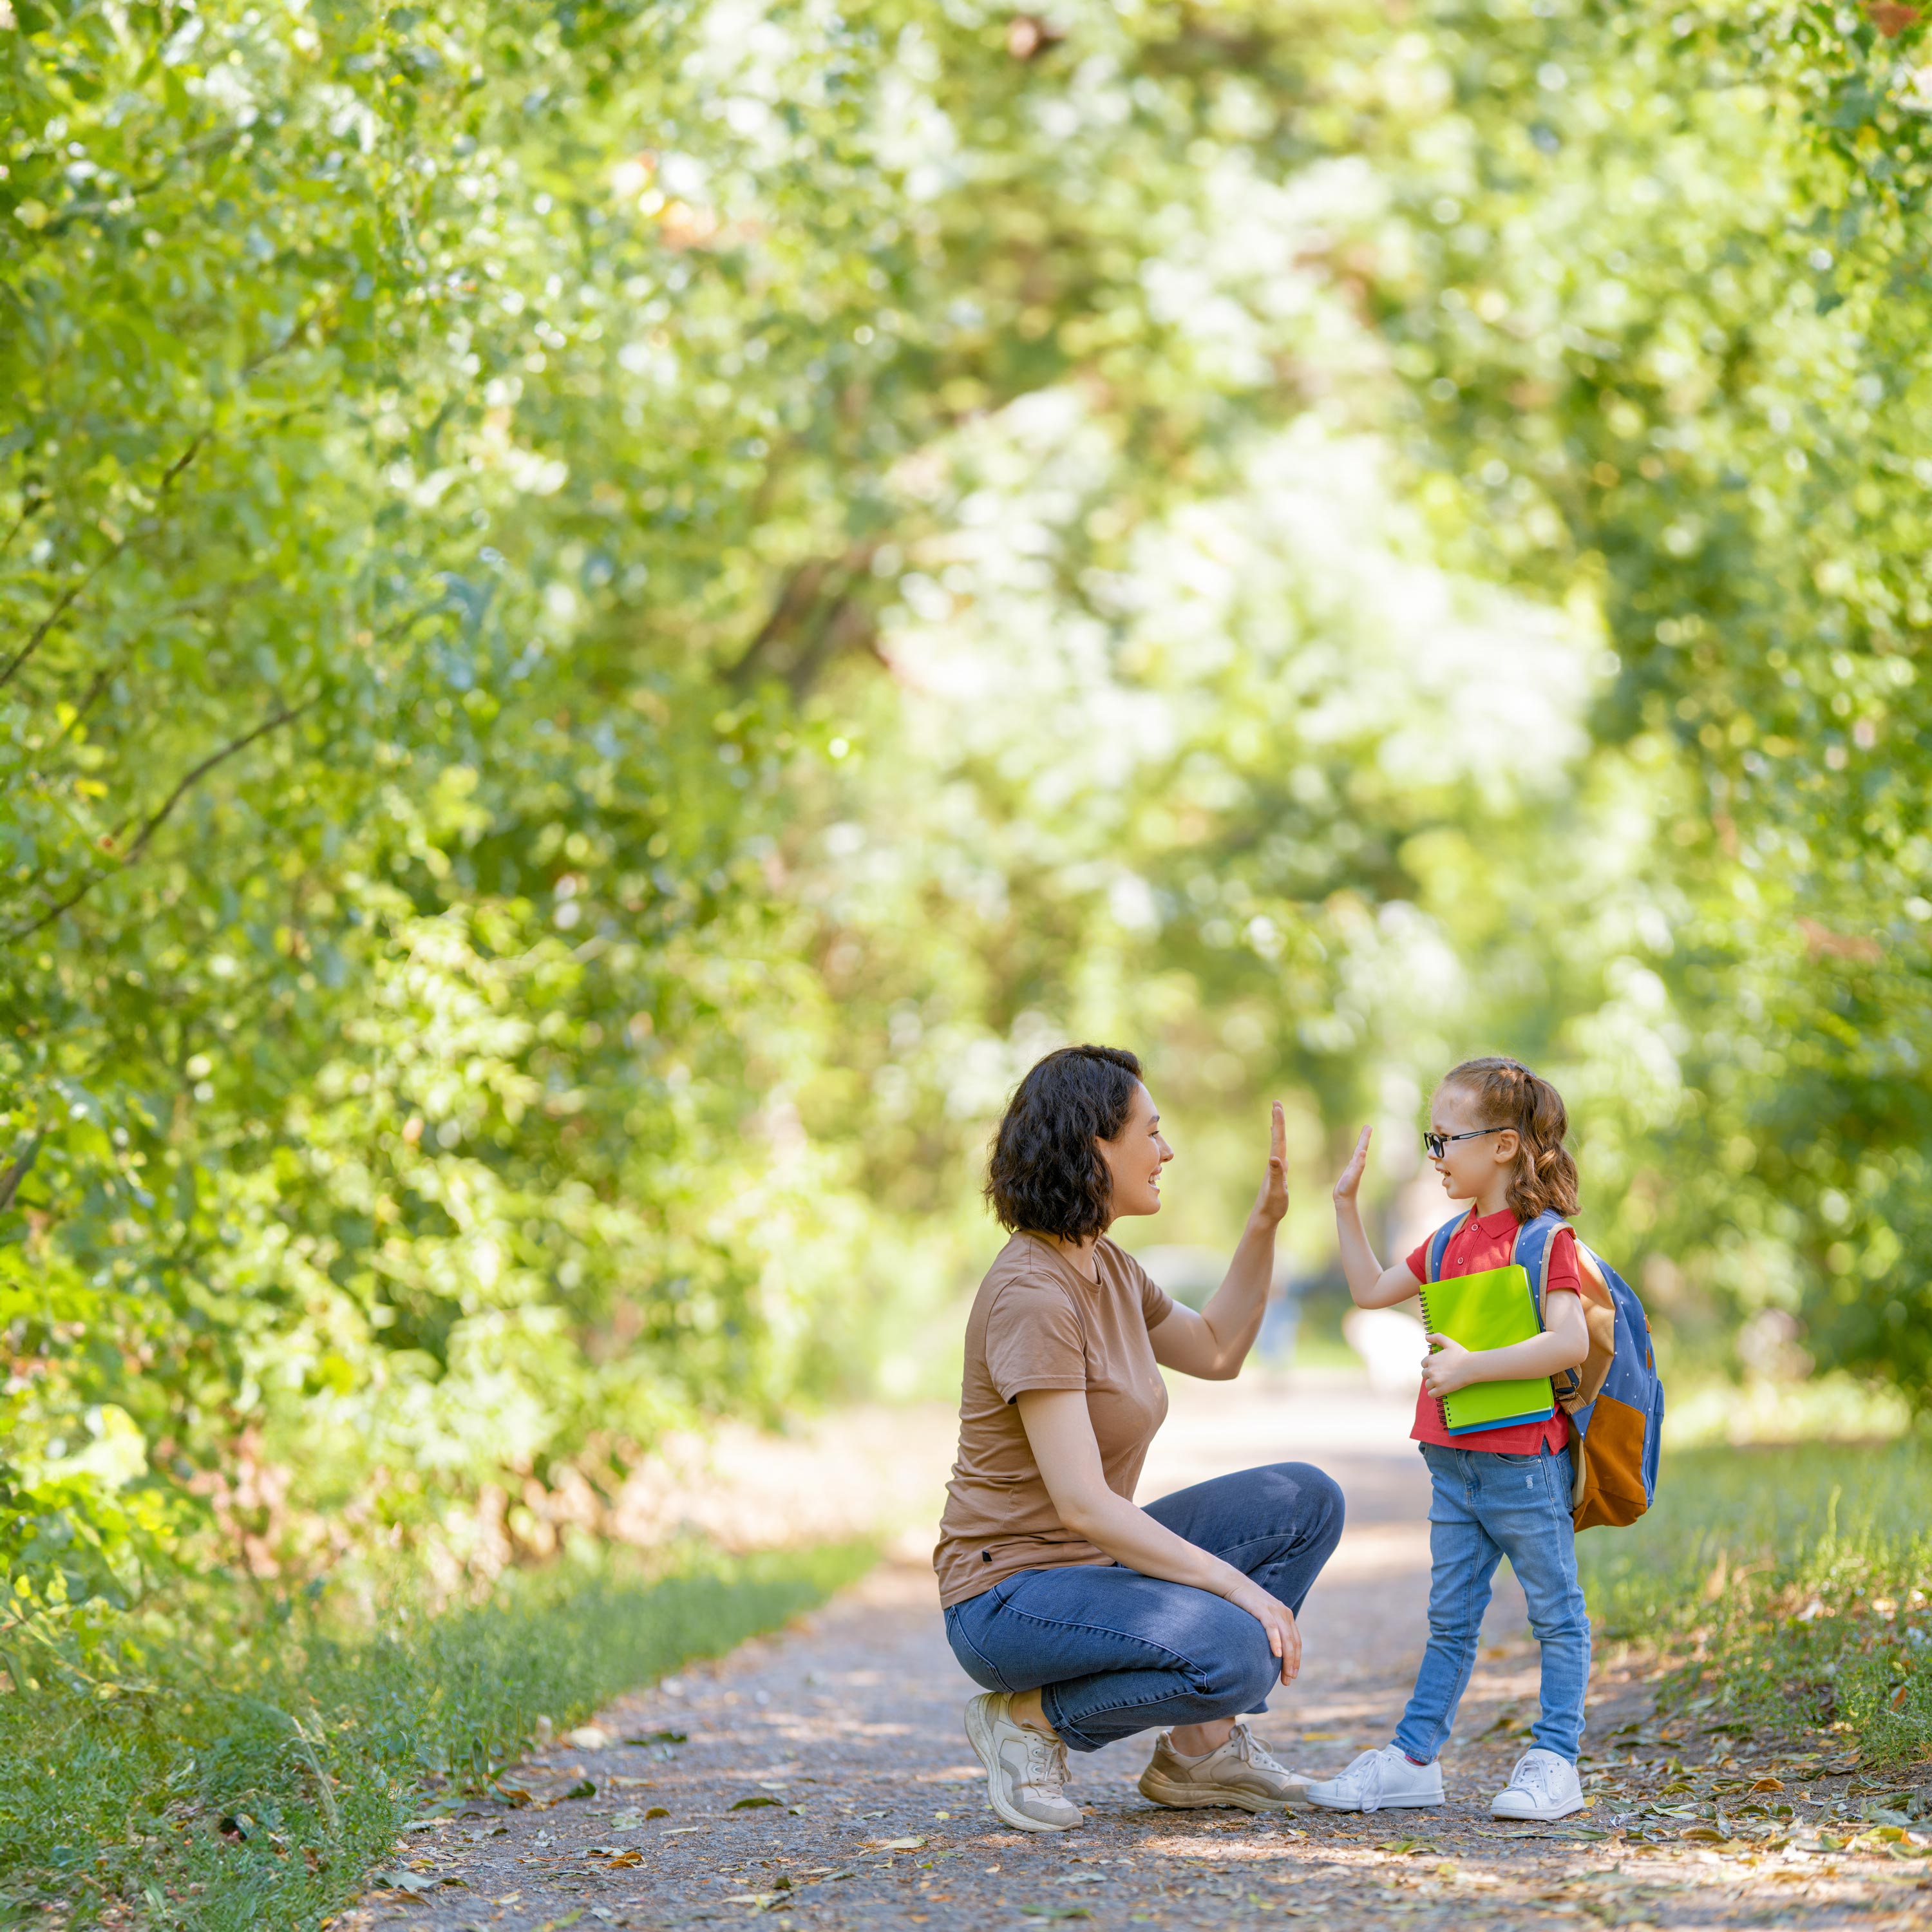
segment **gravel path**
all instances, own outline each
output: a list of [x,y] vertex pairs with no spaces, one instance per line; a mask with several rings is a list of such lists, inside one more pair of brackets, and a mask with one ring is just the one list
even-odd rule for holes
[[[338,1931],[670,1928],[756,1920],[778,1932],[929,1926],[936,1932],[1084,1921],[1097,1927],[1247,1928],[1300,1918],[1339,1928],[1546,1926],[1555,1922],[1655,1928],[1932,1924],[1932,1846],[1840,1843],[1870,1792],[1828,1758],[1732,1745],[1723,1733],[1656,1724],[1645,1685],[1616,1653],[1599,1656],[1585,1767],[1593,1809],[1553,1828],[1494,1824],[1485,1808],[1520,1749],[1534,1701],[1537,1661],[1513,1582],[1498,1591],[1480,1666],[1444,1762],[1450,1801],[1444,1810],[1354,1817],[1305,1810],[1258,1820],[1239,1813],[1164,1813],[1134,1790],[1147,1745],[1136,1739],[1074,1761],[1085,1828],[1049,1839],[1007,1831],[992,1816],[959,1719],[972,1688],[946,1647],[929,1568],[908,1547],[861,1584],[791,1630],[628,1697],[502,1780],[527,1799],[473,1802],[405,1835],[382,1887],[337,1922]],[[1390,1735],[1418,1656],[1426,1573],[1426,1480],[1396,1412],[1346,1384],[1303,1382],[1182,1394],[1149,1467],[1145,1495],[1252,1462],[1304,1456],[1330,1470],[1348,1495],[1350,1528],[1306,1610],[1304,1676],[1256,1727],[1285,1762],[1324,1774]]]

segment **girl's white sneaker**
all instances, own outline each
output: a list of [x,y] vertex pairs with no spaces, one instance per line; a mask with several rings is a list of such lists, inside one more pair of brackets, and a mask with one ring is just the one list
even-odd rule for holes
[[1425,1766],[1414,1765],[1400,1748],[1393,1745],[1361,1754],[1334,1778],[1307,1785],[1305,1795],[1310,1804],[1338,1810],[1372,1812],[1380,1809],[1441,1806],[1445,1800],[1439,1760]]
[[1548,1822],[1564,1818],[1585,1808],[1586,1802],[1575,1766],[1553,1751],[1537,1747],[1524,1754],[1517,1762],[1508,1786],[1492,1800],[1492,1815],[1502,1818]]

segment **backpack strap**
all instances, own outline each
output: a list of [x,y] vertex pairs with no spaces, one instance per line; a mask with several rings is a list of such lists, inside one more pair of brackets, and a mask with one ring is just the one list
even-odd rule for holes
[[1569,1226],[1568,1220],[1552,1210],[1546,1210],[1519,1228],[1513,1247],[1513,1261],[1525,1268],[1532,1283],[1539,1317],[1542,1316],[1551,1255],[1556,1235]]
[[1426,1281],[1432,1282],[1439,1280],[1446,1249],[1451,1238],[1469,1217],[1466,1215],[1459,1214],[1437,1228],[1430,1238],[1426,1257]]

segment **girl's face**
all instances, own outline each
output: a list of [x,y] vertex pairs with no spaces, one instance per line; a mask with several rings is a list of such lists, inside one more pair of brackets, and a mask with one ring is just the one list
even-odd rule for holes
[[1174,1153],[1160,1132],[1158,1112],[1144,1086],[1137,1082],[1128,1118],[1116,1138],[1096,1142],[1110,1178],[1112,1214],[1114,1218],[1158,1214],[1160,1207],[1160,1178],[1162,1169]]
[[[1441,1177],[1446,1196],[1451,1201],[1478,1201],[1503,1179],[1516,1159],[1520,1138],[1514,1127],[1481,1132],[1486,1124],[1478,1118],[1473,1096],[1460,1088],[1448,1087],[1438,1090],[1431,1105],[1430,1128],[1448,1141],[1442,1155],[1431,1156],[1431,1163]],[[1455,1139],[1454,1136],[1474,1133],[1475,1138]]]

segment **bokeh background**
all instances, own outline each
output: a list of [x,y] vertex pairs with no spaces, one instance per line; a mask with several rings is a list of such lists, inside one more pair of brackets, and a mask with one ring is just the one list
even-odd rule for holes
[[1017,1075],[1052,1044],[1095,1037],[1141,1050],[1181,1157],[1153,1242],[1225,1249],[1252,1195],[1271,1097],[1288,1105],[1296,1203],[1283,1239],[1306,1349],[1339,1348],[1327,1181],[1361,1122],[1380,1130],[1372,1191],[1392,1232],[1426,1220],[1416,1140],[1432,1080],[1469,1052],[1526,1055],[1570,1103],[1589,1240],[1642,1286],[1676,1396],[1708,1418],[1810,1401],[1886,1432],[1932,1400],[1928,1124],[1932,416],[1924,236],[1932,57],[1910,7],[1556,0],[986,4],[982,0],[80,5],[0,0],[0,748],[4,1556],[20,1628],[112,1615],[184,1568],[283,1592],[400,1550],[460,1591],[600,1527],[658,1444],[692,1428],[947,1391],[962,1304],[998,1239],[976,1196],[986,1136]]

